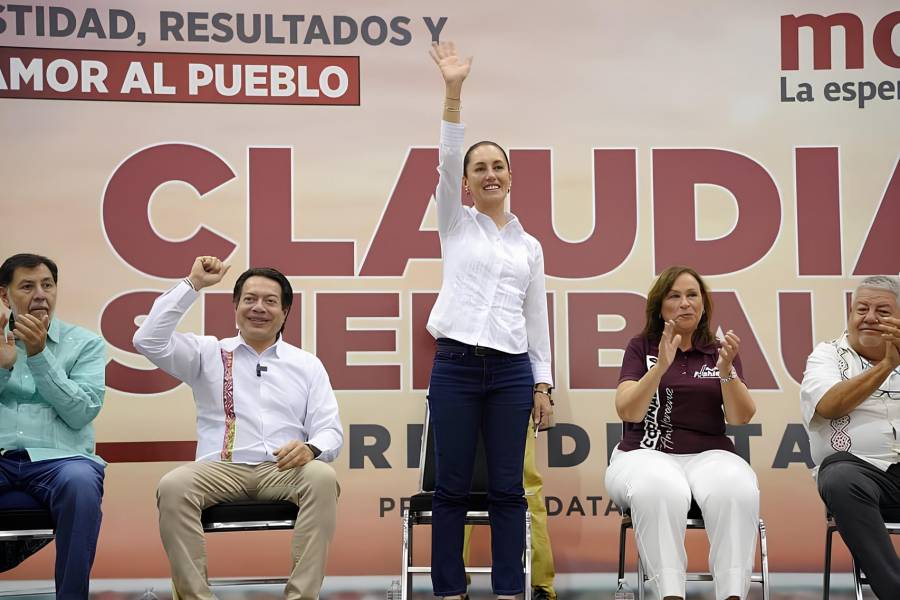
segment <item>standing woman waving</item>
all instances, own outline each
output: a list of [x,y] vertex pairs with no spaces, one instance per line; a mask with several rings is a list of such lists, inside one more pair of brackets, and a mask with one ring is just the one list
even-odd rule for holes
[[[529,417],[537,427],[548,422],[551,412],[550,392],[552,388],[549,330],[542,247],[504,207],[513,180],[506,152],[494,142],[480,141],[462,153],[464,128],[460,123],[462,87],[473,60],[459,58],[451,42],[432,45],[430,53],[444,78],[445,92],[439,152],[439,181],[435,194],[443,262],[442,286],[426,328],[438,340],[429,389],[429,404],[435,444],[436,477],[433,507],[432,579],[435,596],[458,597],[466,593],[466,579],[462,555],[464,524],[479,433],[483,436],[488,466],[493,592],[503,599],[523,592],[525,583],[521,565],[526,505],[523,487],[523,461]],[[461,203],[461,186],[475,206]]]

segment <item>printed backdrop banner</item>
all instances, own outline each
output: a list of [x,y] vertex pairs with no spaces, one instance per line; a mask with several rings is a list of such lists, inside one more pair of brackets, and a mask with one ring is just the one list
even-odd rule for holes
[[[417,485],[420,434],[434,342],[423,328],[441,282],[440,251],[432,205],[443,84],[426,50],[433,39],[451,40],[475,62],[461,99],[468,140],[493,139],[508,148],[515,183],[510,208],[544,246],[553,335],[558,427],[537,439],[556,561],[559,572],[608,572],[614,567],[619,517],[603,486],[604,469],[621,428],[612,403],[623,347],[642,326],[644,297],[655,275],[670,264],[687,263],[705,275],[715,294],[715,325],[739,334],[745,373],[759,409],[752,423],[731,431],[758,474],[773,571],[819,571],[825,514],[808,471],[810,456],[798,409],[798,384],[813,343],[838,336],[845,326],[847,295],[862,276],[900,271],[900,177],[897,142],[900,138],[900,14],[886,3],[766,1],[740,5],[717,2],[574,2],[559,6],[503,0],[486,4],[410,1],[383,3],[201,1],[180,9],[170,2],[82,1],[0,3],[0,173],[3,183],[2,255],[34,250],[59,260],[59,317],[100,332],[108,343],[107,395],[96,426],[99,453],[109,461],[95,578],[166,577],[168,569],[158,536],[154,489],[161,475],[194,456],[195,416],[190,391],[134,352],[130,338],[154,299],[187,274],[195,255],[217,255],[233,266],[224,283],[205,292],[183,321],[181,330],[226,337],[235,333],[229,290],[247,266],[275,265],[290,277],[297,295],[285,336],[322,358],[337,394],[347,441],[336,465],[342,489],[338,527],[327,570],[334,575],[392,574],[400,571],[400,509]],[[289,562],[288,533],[210,536],[212,574],[284,574]],[[52,570],[52,551],[45,551],[4,578],[47,578]]]

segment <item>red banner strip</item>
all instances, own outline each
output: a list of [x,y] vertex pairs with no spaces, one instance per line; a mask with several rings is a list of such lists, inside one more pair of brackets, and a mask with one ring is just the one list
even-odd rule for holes
[[358,56],[306,56],[163,53],[0,47],[0,98],[200,103],[317,105],[343,105],[358,106],[360,102],[360,72]]
[[116,442],[96,443],[96,453],[109,463],[165,462],[190,461],[195,460],[196,441],[159,441],[157,442]]

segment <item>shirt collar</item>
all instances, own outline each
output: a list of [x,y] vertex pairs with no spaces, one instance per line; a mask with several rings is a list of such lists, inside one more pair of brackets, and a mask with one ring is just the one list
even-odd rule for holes
[[48,329],[48,338],[55,343],[59,344],[60,334],[60,330],[61,326],[58,319],[54,316],[51,320]]
[[855,353],[855,350],[850,346],[848,336],[848,332],[849,331],[845,330],[840,337],[835,340],[835,343],[839,346],[850,350]]
[[860,354],[852,347],[849,341],[849,334],[846,329],[839,337],[832,342],[836,347],[849,353],[865,368],[870,368],[873,364],[871,361]]
[[519,220],[514,214],[510,212],[506,212],[507,222],[505,227],[508,228],[512,227],[520,231],[525,231]]
[[[239,332],[238,335],[232,338],[223,339],[220,343],[222,348],[228,352],[232,352],[239,346],[243,346],[255,354],[256,350],[246,342]],[[276,357],[279,357],[279,350],[286,342],[283,341],[283,337],[280,333],[275,343],[263,352],[267,352],[271,348]]]
[[[502,231],[510,227],[513,227],[521,231],[525,230],[516,216],[512,213],[505,210],[504,215],[506,219],[504,226],[499,230]],[[490,217],[484,213],[482,213],[476,208],[473,205],[471,208],[475,215],[476,219],[482,219],[496,227],[496,225]]]

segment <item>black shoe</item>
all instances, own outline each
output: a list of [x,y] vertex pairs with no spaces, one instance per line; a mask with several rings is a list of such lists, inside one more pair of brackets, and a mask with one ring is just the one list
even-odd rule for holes
[[542,587],[532,587],[532,600],[556,600],[556,595],[550,590],[546,588]]

